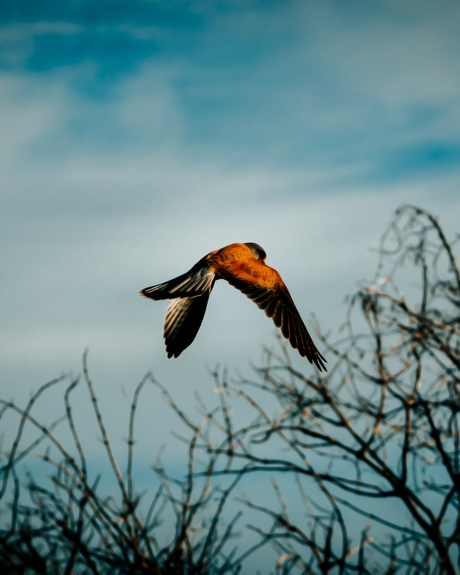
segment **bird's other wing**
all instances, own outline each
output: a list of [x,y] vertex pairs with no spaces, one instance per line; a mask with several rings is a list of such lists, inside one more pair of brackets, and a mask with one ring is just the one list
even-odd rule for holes
[[298,311],[286,286],[277,271],[258,260],[253,257],[224,264],[218,261],[210,260],[210,264],[215,270],[217,276],[223,278],[257,304],[260,309],[264,310],[267,316],[273,319],[276,327],[280,328],[284,337],[289,340],[292,347],[298,350],[301,356],[307,358],[310,363],[314,363],[320,371],[327,371],[324,362],[326,361],[317,349]]
[[210,268],[206,261],[201,260],[190,270],[184,274],[167,282],[142,289],[139,293],[143,296],[155,300],[172,299],[199,296],[210,290],[215,278],[214,272]]
[[168,358],[174,357],[177,358],[194,340],[200,327],[204,317],[209,297],[213,286],[201,296],[173,299],[167,310],[164,327],[164,337]]

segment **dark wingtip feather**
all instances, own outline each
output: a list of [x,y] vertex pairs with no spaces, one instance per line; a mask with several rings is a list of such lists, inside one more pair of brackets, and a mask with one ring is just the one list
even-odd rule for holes
[[327,373],[327,369],[323,363],[327,363],[327,361],[316,349],[316,353],[311,360],[309,357],[309,359],[310,363],[314,363],[317,368],[321,373],[323,371]]
[[176,350],[168,350],[167,348],[167,358],[169,359],[174,358],[178,358],[184,350],[183,349],[178,351]]

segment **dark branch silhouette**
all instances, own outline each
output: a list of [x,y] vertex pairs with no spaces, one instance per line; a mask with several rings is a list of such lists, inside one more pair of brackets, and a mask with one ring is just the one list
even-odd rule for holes
[[[145,498],[135,492],[133,478],[134,437],[135,417],[140,393],[145,384],[155,382],[149,373],[135,390],[129,422],[128,454],[125,474],[118,468],[88,372],[85,353],[83,373],[110,466],[118,484],[118,497],[99,494],[100,476],[90,483],[86,460],[72,412],[70,396],[80,380],[71,381],[65,392],[66,416],[47,427],[40,424],[30,413],[38,397],[53,386],[70,380],[64,376],[41,387],[24,410],[9,402],[1,401],[1,418],[10,410],[20,417],[18,429],[10,451],[2,454],[5,463],[1,468],[1,493],[4,499],[8,493],[13,497],[2,510],[3,522],[0,532],[0,572],[12,574],[26,573],[60,574],[82,573],[171,574],[188,573],[205,574],[238,573],[240,563],[235,557],[235,549],[227,550],[233,537],[234,526],[240,515],[236,514],[226,526],[222,520],[222,509],[239,480],[239,475],[225,488],[211,487],[210,482],[218,457],[211,453],[206,464],[199,467],[207,478],[204,483],[195,479],[195,445],[207,418],[195,427],[189,446],[189,473],[184,480],[169,478],[159,458],[155,469],[160,484],[148,505]],[[20,462],[33,456],[48,466],[49,481],[38,482],[31,472],[25,474],[19,467]],[[157,536],[167,504],[175,514],[175,528],[166,546],[160,544]],[[76,455],[71,454],[57,438],[56,427],[63,422],[67,423],[73,438]],[[19,449],[26,424],[33,426],[39,434],[38,438],[25,448]],[[38,450],[44,444],[54,447],[61,459],[52,459],[49,448],[40,454]]]

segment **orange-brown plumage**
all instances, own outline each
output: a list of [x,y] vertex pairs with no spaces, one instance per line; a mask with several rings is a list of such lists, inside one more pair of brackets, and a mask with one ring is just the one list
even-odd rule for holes
[[281,330],[283,335],[300,354],[316,365],[319,370],[327,371],[324,365],[324,359],[318,351],[307,330],[285,284],[277,271],[264,263],[266,255],[261,247],[253,243],[244,244],[235,243],[210,253],[201,260],[187,273],[166,283],[146,288],[140,292],[144,296],[155,300],[164,299],[173,299],[166,316],[164,335],[168,356],[178,357],[182,351],[192,343],[202,322],[209,296],[217,279],[224,279],[254,301]]

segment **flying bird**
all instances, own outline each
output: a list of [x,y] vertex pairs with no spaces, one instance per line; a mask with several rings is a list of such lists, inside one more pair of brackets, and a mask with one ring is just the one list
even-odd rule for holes
[[193,342],[202,323],[210,294],[217,279],[223,279],[246,295],[250,299],[271,318],[294,349],[298,350],[301,356],[305,357],[321,371],[326,370],[324,357],[319,353],[306,328],[286,286],[278,272],[265,264],[266,254],[262,247],[255,243],[234,243],[208,254],[197,263],[186,273],[170,281],[143,289],[139,293],[145,297],[155,300],[172,299],[167,310],[164,327],[164,337],[168,358],[177,357]]

